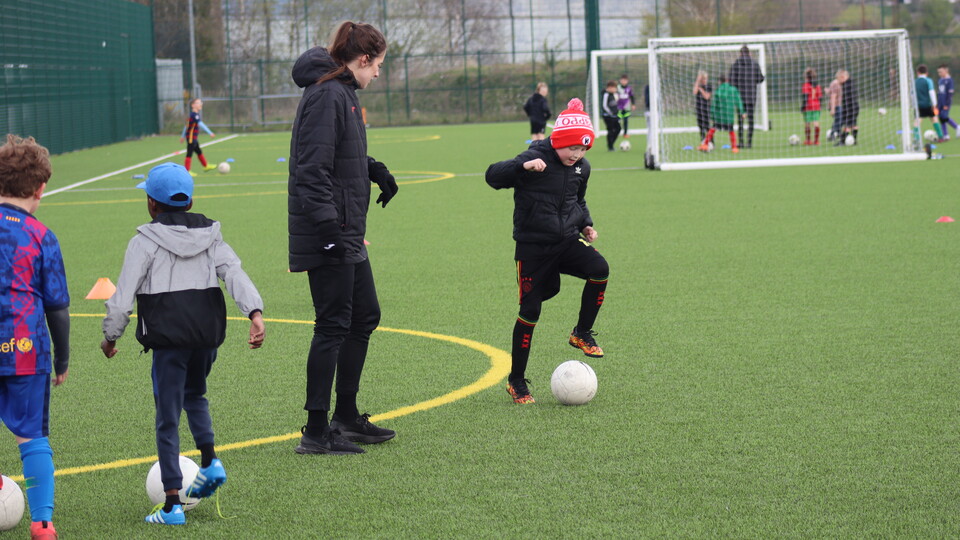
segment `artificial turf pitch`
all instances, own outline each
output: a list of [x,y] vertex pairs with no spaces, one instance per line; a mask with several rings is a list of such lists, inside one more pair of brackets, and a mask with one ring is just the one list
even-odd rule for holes
[[[565,342],[575,322],[582,281],[565,277],[561,295],[546,303],[535,333],[529,371],[535,406],[514,406],[504,390],[505,360],[517,308],[512,239],[512,192],[491,190],[482,179],[488,163],[511,158],[524,149],[525,124],[370,129],[370,154],[388,165],[400,181],[400,192],[386,209],[370,206],[367,236],[386,328],[439,334],[441,338],[381,330],[373,335],[359,405],[399,436],[358,456],[299,456],[293,451],[304,414],[305,364],[313,314],[305,275],[286,272],[286,133],[245,135],[206,147],[212,163],[234,158],[231,174],[199,173],[194,210],[216,219],[266,301],[267,339],[261,351],[245,348],[246,322],[233,321],[207,385],[218,443],[229,476],[219,501],[203,501],[177,529],[142,523],[150,507],[143,484],[155,453],[149,355],[141,355],[130,326],[113,360],[99,354],[101,302],[83,298],[100,276],[116,281],[127,242],[147,217],[144,192],[133,188],[149,165],[45,198],[37,215],[61,240],[73,302],[72,357],[68,381],[51,392],[51,438],[58,475],[55,523],[63,538],[479,537],[483,538],[956,536],[960,534],[957,339],[957,224],[934,223],[939,216],[960,214],[954,161],[685,172],[645,172],[638,137],[631,152],[606,153],[602,138],[588,155],[593,167],[587,198],[612,274],[596,328],[605,359],[588,360]],[[176,137],[157,137],[54,157],[52,190],[179,150]],[[549,393],[549,374],[567,359],[586,359],[599,375],[598,396],[585,407],[561,407]],[[0,460],[1,472],[14,477],[22,468],[12,442]],[[194,449],[183,419],[182,449]],[[25,534],[26,520],[11,534]]]

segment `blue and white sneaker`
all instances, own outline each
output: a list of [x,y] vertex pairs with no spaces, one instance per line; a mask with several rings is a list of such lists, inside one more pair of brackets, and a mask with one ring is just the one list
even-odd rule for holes
[[225,483],[227,478],[225,469],[220,459],[213,459],[211,463],[208,467],[200,468],[195,478],[186,491],[186,496],[190,498],[205,498],[211,496],[219,487]]
[[170,512],[163,512],[164,503],[159,503],[154,509],[152,513],[145,517],[145,522],[150,523],[168,525],[183,525],[186,523],[184,511],[181,505],[174,505]]

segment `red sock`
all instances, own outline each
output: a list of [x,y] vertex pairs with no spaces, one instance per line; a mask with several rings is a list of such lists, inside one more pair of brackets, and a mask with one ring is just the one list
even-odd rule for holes
[[709,144],[713,139],[714,133],[715,135],[716,130],[715,128],[711,128],[708,132],[706,137],[704,141],[705,144]]
[[737,142],[736,133],[732,131],[730,133],[729,132],[731,144],[731,148],[737,148]]
[[186,157],[184,161],[184,166],[187,171],[189,171],[191,167],[191,157]]
[[810,127],[811,126],[807,125],[805,127],[805,142],[809,143],[810,141]]
[[203,154],[199,154],[198,157],[202,165],[202,166],[206,167],[207,166],[207,162]]
[[815,144],[817,144],[819,143],[820,131],[820,127],[818,126],[816,127],[815,128]]

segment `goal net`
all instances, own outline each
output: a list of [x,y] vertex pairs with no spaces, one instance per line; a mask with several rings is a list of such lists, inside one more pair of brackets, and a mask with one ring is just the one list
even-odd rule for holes
[[912,128],[917,113],[907,33],[903,30],[779,34],[651,39],[647,50],[650,99],[648,150],[655,166],[663,170],[887,161],[923,159],[922,141],[914,140]]
[[[589,66],[587,97],[587,110],[590,115],[598,136],[605,136],[607,132],[602,116],[602,104],[606,87],[609,82],[620,83],[621,77],[626,75],[634,94],[636,107],[627,119],[627,132],[631,135],[644,135],[648,134],[649,114],[649,106],[645,94],[649,95],[647,89],[649,82],[649,48],[632,48],[630,49],[607,49],[591,51]],[[768,124],[768,110],[766,88],[761,87],[757,102],[755,120],[755,129],[765,129]],[[668,93],[679,96],[689,93],[693,82],[677,79],[668,82],[669,88]],[[671,133],[697,133],[699,128],[692,116],[684,126],[681,122],[666,128]],[[764,47],[760,45],[748,45],[762,70],[766,68],[766,56]],[[712,48],[717,52],[726,52],[731,59],[735,58],[740,45],[722,45]]]

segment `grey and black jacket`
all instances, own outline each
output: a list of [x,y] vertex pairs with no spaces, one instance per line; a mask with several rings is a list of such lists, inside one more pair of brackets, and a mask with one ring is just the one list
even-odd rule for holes
[[218,347],[225,339],[226,315],[225,301],[218,280],[222,280],[242,313],[249,317],[254,311],[263,311],[263,303],[257,289],[242,268],[240,259],[222,237],[219,223],[196,213],[175,212],[159,214],[153,222],[137,227],[138,234],[129,241],[115,294],[105,303],[107,314],[103,322],[104,338],[114,342],[122,335],[128,323],[135,298],[138,314],[136,338],[147,349],[193,349]]
[[[355,264],[367,259],[367,252],[363,241],[371,190],[369,168],[375,161],[367,155],[367,142],[361,107],[357,94],[359,86],[351,71],[347,70],[331,80],[316,85],[320,78],[338,67],[325,48],[315,47],[305,52],[295,63],[292,72],[293,81],[304,90],[293,125],[290,150],[288,188],[289,267],[291,271],[305,271],[327,264]],[[318,224],[334,221],[340,227],[345,253],[343,260],[323,256],[323,242],[318,233]]]
[[[496,189],[513,188],[515,200],[513,237],[516,242],[546,245],[559,243],[580,233],[584,227],[594,225],[584,198],[591,169],[585,157],[571,166],[565,166],[559,159],[549,137],[540,141],[536,141],[524,152],[513,159],[491,164],[486,171],[486,182]],[[523,168],[524,162],[541,157],[547,165],[543,172],[528,171]]]

